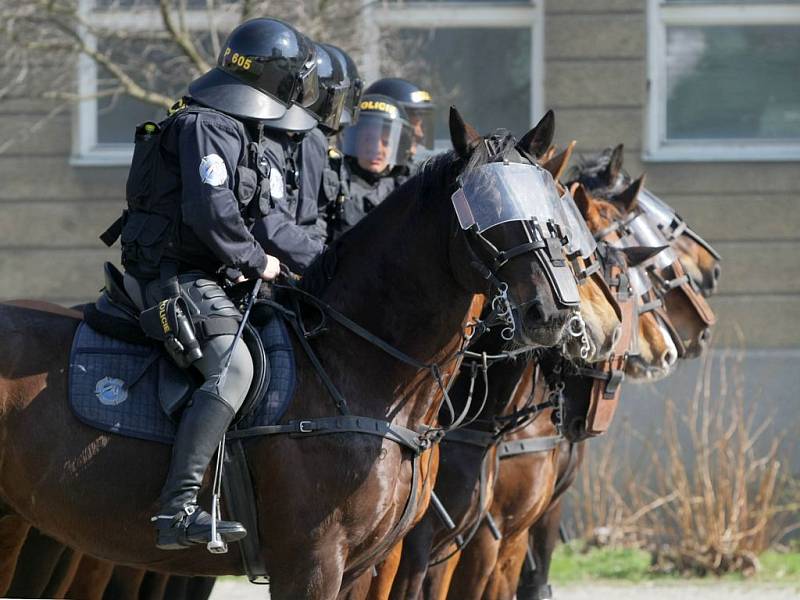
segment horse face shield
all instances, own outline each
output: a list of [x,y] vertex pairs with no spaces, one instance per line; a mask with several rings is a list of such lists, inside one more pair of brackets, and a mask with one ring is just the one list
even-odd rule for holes
[[[461,228],[472,232],[488,250],[494,261],[491,271],[495,272],[511,259],[530,251],[535,255],[552,288],[554,298],[561,307],[567,309],[578,308],[580,301],[575,277],[564,255],[568,223],[553,179],[549,172],[535,165],[496,162],[484,165],[461,179],[461,187],[451,197]],[[508,222],[518,222],[523,229],[527,242],[510,249],[498,249],[482,235],[489,229]]]

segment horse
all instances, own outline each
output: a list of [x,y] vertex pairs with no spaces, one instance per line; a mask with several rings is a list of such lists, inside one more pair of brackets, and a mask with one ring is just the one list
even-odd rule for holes
[[[546,600],[552,597],[552,591],[548,582],[549,571],[552,555],[560,538],[560,530],[563,494],[574,482],[586,451],[584,443],[563,442],[559,448],[558,477],[553,497],[546,511],[530,528],[529,547],[533,565],[525,562],[517,590],[517,600]],[[625,217],[619,209],[620,202],[616,206],[608,201],[604,201],[590,193],[580,184],[581,191],[576,191],[576,201],[587,216],[587,221],[596,232],[606,230],[615,222]],[[621,163],[621,145],[613,152],[617,172]],[[641,378],[646,369],[638,369],[628,375],[634,382]],[[682,264],[690,260],[689,256],[680,254]],[[668,304],[667,313],[671,319],[673,314]]]
[[[402,550],[398,550],[378,568],[378,577],[368,579],[345,597],[349,599],[398,597],[416,597],[427,570],[432,547],[447,547],[452,539],[472,528],[490,501],[494,476],[496,443],[501,437],[491,435],[493,419],[503,411],[528,361],[526,357],[503,353],[506,343],[497,327],[486,332],[469,346],[471,360],[464,364],[449,393],[457,413],[477,404],[478,408],[467,421],[467,428],[447,433],[440,448],[440,466],[436,486],[437,494],[455,522],[452,528],[443,527],[442,516],[431,509],[402,541]],[[619,307],[599,287],[595,280],[579,287],[581,315],[585,321],[588,340],[587,349],[592,357],[605,358],[619,333]],[[556,180],[568,160],[572,147],[546,162],[543,166]],[[576,357],[580,356],[580,344],[568,344],[564,350]],[[490,356],[486,364],[480,364],[482,355]],[[439,415],[446,422],[449,415]],[[476,433],[475,426],[482,430]]]
[[[487,256],[458,224],[451,201],[461,174],[478,168],[490,159],[487,141],[451,109],[450,129],[454,150],[431,161],[329,249],[314,266],[325,273],[332,263],[336,272],[316,291],[327,312],[356,317],[360,326],[414,361],[403,362],[337,323],[308,343],[354,414],[421,433],[411,449],[378,436],[347,432],[328,435],[279,435],[247,439],[245,446],[258,501],[260,549],[271,574],[271,593],[274,598],[334,598],[393,547],[426,509],[437,468],[436,419],[446,384],[457,370],[465,329],[491,294],[493,282],[485,278]],[[169,460],[169,446],[100,432],[77,421],[66,405],[69,347],[79,320],[48,310],[0,304],[0,499],[5,509],[76,550],[113,562],[176,574],[212,576],[244,573],[237,553],[211,555],[201,547],[167,553],[154,547],[149,521]],[[519,254],[493,276],[506,284],[512,302],[517,344],[549,347],[559,342],[571,311],[557,306],[542,264],[530,254]],[[297,422],[325,418],[334,410],[327,389],[297,340],[293,340],[297,357],[297,393],[284,421]],[[551,112],[519,141],[505,134],[491,136],[502,156],[518,146],[537,156],[552,140],[553,117]],[[524,243],[521,229],[510,222],[485,234],[496,248],[509,249]]]

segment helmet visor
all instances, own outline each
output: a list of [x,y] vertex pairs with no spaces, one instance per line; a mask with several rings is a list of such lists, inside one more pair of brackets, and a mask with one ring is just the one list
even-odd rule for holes
[[311,56],[304,66],[303,70],[298,73],[297,80],[297,88],[295,102],[301,106],[307,108],[313,105],[319,99],[319,81],[317,69],[316,50],[314,49]]
[[344,106],[342,118],[342,124],[355,124],[358,120],[360,112],[360,104],[363,93],[364,85],[363,80],[359,79],[355,79],[351,81],[347,96],[344,102]]
[[344,154],[358,158],[361,162],[369,164],[369,170],[378,173],[388,168],[403,164],[407,161],[411,147],[412,139],[411,129],[407,121],[399,118],[391,119],[380,113],[368,112],[361,115],[357,124],[344,130],[342,147]]
[[563,211],[566,218],[568,231],[567,232],[568,241],[567,248],[569,254],[579,254],[582,258],[586,259],[593,255],[597,247],[596,242],[584,219],[575,203],[570,191],[567,189],[561,198]]
[[406,111],[409,117],[414,136],[414,141],[417,146],[421,146],[430,151],[434,151],[434,121],[434,111],[430,108],[416,108],[406,105]]
[[324,100],[319,110],[320,124],[332,131],[338,130],[340,126],[345,102],[349,90],[349,86],[343,85],[337,86],[329,86],[326,91]]
[[[453,194],[452,199],[461,227],[467,229],[476,226],[479,233],[508,221],[529,221],[535,218],[542,224],[551,221],[562,225],[566,224],[566,218],[561,208],[561,201],[553,179],[549,172],[537,166],[517,163],[491,163],[482,166],[462,178],[462,187]],[[542,227],[542,233],[547,234],[547,227]]]

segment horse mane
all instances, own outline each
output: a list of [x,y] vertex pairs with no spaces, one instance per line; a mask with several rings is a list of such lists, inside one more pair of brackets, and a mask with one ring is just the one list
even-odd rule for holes
[[[407,225],[408,231],[415,231],[419,221],[431,219],[431,211],[450,209],[448,201],[458,186],[458,176],[470,173],[490,161],[486,143],[479,143],[466,161],[460,157],[452,150],[433,155],[423,161],[416,173],[388,195],[382,202],[351,229],[328,246],[309,266],[304,272],[300,288],[318,297],[324,292],[335,275],[336,265],[341,248],[367,227],[375,226],[377,221],[393,204],[400,203],[410,205],[412,218]],[[516,138],[507,130],[499,129],[483,139],[495,150],[496,156],[507,157],[516,147]],[[428,199],[439,199],[443,201],[433,202]]]

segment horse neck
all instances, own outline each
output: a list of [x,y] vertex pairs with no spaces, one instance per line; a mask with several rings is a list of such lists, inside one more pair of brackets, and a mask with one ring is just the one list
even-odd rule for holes
[[[336,276],[322,294],[322,298],[363,327],[395,348],[423,363],[441,365],[444,380],[453,376],[458,364],[454,357],[462,342],[465,325],[479,306],[474,304],[475,294],[457,283],[451,270],[448,239],[454,218],[448,206],[420,206],[427,199],[411,198],[406,185],[390,196],[342,239],[335,249],[337,255]],[[326,366],[331,365],[332,372],[346,373],[347,397],[353,414],[395,416],[402,415],[398,422],[432,421],[442,399],[441,391],[428,370],[420,370],[404,363],[338,327],[318,343]],[[427,198],[428,202],[442,203],[447,200]]]

